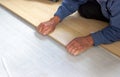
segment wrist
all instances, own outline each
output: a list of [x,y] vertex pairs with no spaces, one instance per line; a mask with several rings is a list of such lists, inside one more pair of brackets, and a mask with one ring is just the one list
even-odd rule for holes
[[60,21],[60,17],[56,16],[55,16],[49,20],[54,23],[56,26]]
[[94,43],[93,39],[91,35],[87,35],[89,36],[86,36],[86,40],[88,41],[89,45],[93,45]]

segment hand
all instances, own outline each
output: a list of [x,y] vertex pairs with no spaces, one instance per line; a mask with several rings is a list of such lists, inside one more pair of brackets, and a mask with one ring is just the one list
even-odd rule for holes
[[77,55],[82,52],[86,50],[92,46],[93,46],[93,39],[91,35],[90,35],[83,37],[79,37],[72,40],[66,47],[67,51],[71,54],[73,55]]
[[41,24],[37,27],[37,31],[43,35],[47,35],[55,30],[56,26],[60,21],[60,18],[57,16],[55,16],[48,21],[40,23]]

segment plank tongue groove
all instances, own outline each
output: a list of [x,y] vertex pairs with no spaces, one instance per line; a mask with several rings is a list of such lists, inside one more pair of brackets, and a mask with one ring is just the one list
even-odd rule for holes
[[[43,0],[20,0],[16,1],[16,0],[14,1],[10,0],[12,1],[7,1],[1,0],[0,2],[2,6],[6,7],[8,9],[24,19],[30,23],[34,26],[37,27],[40,23],[41,22],[45,21],[52,17],[56,11],[58,7],[61,4],[59,3],[54,3],[47,1],[47,2]],[[106,26],[107,26],[107,23],[95,20],[90,19],[86,19],[79,16],[77,15],[79,14],[75,13],[65,19],[64,21],[59,24],[54,32],[49,35],[51,37],[60,43],[65,46],[74,38],[79,36],[83,36],[88,34],[92,32],[94,32],[100,30]],[[102,47],[119,56],[120,56],[120,42],[118,42],[108,45],[101,45]]]

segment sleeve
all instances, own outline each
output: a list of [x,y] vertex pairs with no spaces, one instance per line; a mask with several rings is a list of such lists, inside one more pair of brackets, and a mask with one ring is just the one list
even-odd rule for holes
[[112,43],[116,41],[120,41],[120,20],[119,22],[120,18],[120,8],[119,10],[120,1],[118,0],[116,0],[116,2],[115,0],[109,9],[110,15],[110,21],[109,26],[108,26],[102,30],[91,34],[93,38],[94,42],[95,47],[96,46],[100,44],[108,44]]
[[62,4],[61,5],[58,9],[54,15],[60,17],[61,21],[62,20],[69,15],[73,13],[77,10],[78,10],[78,9],[80,5],[85,3],[86,2],[88,1],[86,0],[63,0]]

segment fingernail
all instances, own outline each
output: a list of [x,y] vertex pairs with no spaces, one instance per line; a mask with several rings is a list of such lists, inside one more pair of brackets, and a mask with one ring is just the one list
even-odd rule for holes
[[43,35],[48,35],[45,33],[43,33]]
[[77,53],[73,53],[74,56],[77,56]]

